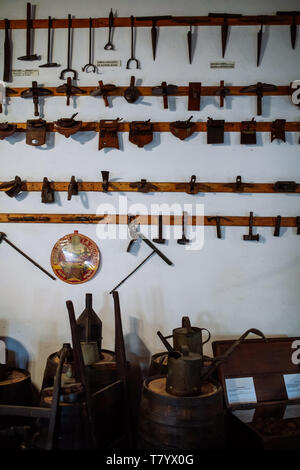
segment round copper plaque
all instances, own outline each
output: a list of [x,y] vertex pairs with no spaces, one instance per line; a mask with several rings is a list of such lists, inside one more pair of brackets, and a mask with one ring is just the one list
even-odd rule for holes
[[51,257],[51,266],[56,276],[63,281],[72,284],[77,284],[87,282],[94,276],[98,269],[100,261],[100,254],[97,244],[89,238],[75,231],[73,233],[65,236],[57,241],[52,250]]

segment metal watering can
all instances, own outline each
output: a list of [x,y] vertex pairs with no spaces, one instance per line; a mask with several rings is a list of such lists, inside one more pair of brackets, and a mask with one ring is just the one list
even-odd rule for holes
[[212,364],[208,367],[204,367],[203,354],[196,353],[190,350],[189,346],[186,344],[181,345],[178,351],[170,345],[165,337],[159,332],[156,332],[169,352],[168,357],[168,366],[166,386],[166,391],[172,395],[181,396],[193,396],[201,394],[201,386],[210,379],[211,376],[220,364],[224,362],[245,339],[251,333],[258,335],[267,342],[264,334],[259,329],[251,328],[244,333],[239,339],[234,342],[230,348],[226,351],[224,355],[214,358]]

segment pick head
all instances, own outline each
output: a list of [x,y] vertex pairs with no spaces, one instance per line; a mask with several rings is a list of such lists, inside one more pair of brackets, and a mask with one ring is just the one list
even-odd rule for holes
[[60,67],[60,64],[54,63],[48,63],[40,65],[39,64],[39,68],[47,68],[56,67]]
[[39,56],[35,54],[31,55],[27,55],[16,58],[19,60],[26,61],[33,61],[40,60],[40,56]]

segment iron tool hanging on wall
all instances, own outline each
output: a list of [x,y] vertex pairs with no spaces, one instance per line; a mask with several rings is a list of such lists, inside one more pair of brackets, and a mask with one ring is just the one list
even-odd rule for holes
[[71,14],[68,14],[68,37],[67,56],[67,68],[61,71],[60,77],[58,77],[62,80],[66,79],[65,78],[65,74],[68,73],[72,73],[73,77],[72,78],[77,81],[78,76],[78,72],[73,69],[71,69],[71,58],[72,52],[71,37],[72,23],[72,19]]
[[5,30],[4,51],[4,59],[3,76],[3,80],[4,82],[8,82],[12,81],[11,78],[11,74],[12,52],[11,33],[10,26],[10,22],[8,19],[4,19],[5,26]]
[[109,22],[108,40],[104,47],[105,50],[114,50],[114,46],[112,43],[112,32],[114,25],[114,17],[112,9],[111,10],[109,15],[108,24]]
[[98,72],[97,71],[97,69],[96,65],[93,64],[92,57],[93,46],[92,45],[93,34],[92,23],[92,18],[89,18],[89,62],[85,65],[82,67],[82,71],[88,73],[91,71],[94,73]]
[[242,121],[241,124],[241,144],[250,145],[256,145],[256,122],[254,118],[253,117],[251,121]]
[[140,93],[138,89],[135,85],[135,77],[133,76],[132,75],[130,81],[130,85],[124,92],[124,96],[127,102],[133,104],[131,103],[135,103],[140,96]]
[[153,96],[161,96],[163,97],[163,101],[164,109],[168,109],[168,96],[176,94],[179,88],[175,85],[167,84],[166,82],[162,82],[160,86],[158,86],[152,87],[152,92]]
[[14,134],[17,128],[16,124],[12,124],[7,122],[2,122],[4,123],[0,123],[0,140],[2,140]]
[[118,87],[112,84],[108,84],[104,85],[102,80],[101,80],[97,83],[99,83],[99,87],[98,87],[94,90],[90,92],[90,95],[94,97],[102,96],[106,107],[109,107],[108,97],[109,93],[118,89]]
[[256,84],[252,85],[241,88],[240,91],[242,93],[249,93],[254,92],[257,96],[257,115],[262,115],[262,100],[265,92],[270,92],[278,90],[276,85],[259,82]]
[[193,117],[192,115],[188,120],[184,121],[177,121],[170,123],[170,130],[173,135],[181,140],[185,140],[187,137],[191,136],[194,132],[196,127],[195,123],[191,122],[191,120]]
[[34,81],[32,83],[32,87],[29,88],[21,92],[21,97],[24,98],[33,98],[34,108],[34,116],[39,116],[38,103],[39,105],[39,97],[42,96],[46,96],[53,95],[53,92],[50,90],[42,87],[38,87],[37,83],[38,82]]
[[250,212],[249,223],[249,234],[243,236],[243,240],[248,241],[259,241],[259,234],[253,234],[253,212]]
[[153,133],[152,124],[149,119],[148,121],[134,121],[130,123],[129,137],[129,141],[141,148],[153,141]]
[[230,94],[230,89],[227,87],[225,87],[224,82],[222,79],[220,82],[220,85],[217,91],[216,90],[216,95],[220,97],[220,107],[224,107],[224,103],[226,96]]
[[32,54],[31,42],[32,38],[32,21],[31,12],[32,8],[31,7],[31,3],[27,3],[27,10],[26,31],[26,55],[19,57],[18,56],[18,60],[27,61],[31,61],[40,60],[39,56],[35,54]]
[[157,40],[158,36],[157,27],[157,21],[160,20],[166,19],[170,19],[173,17],[169,15],[164,15],[166,16],[154,16],[136,17],[136,21],[152,21],[151,36],[152,49],[153,59],[155,62],[156,56]]
[[70,104],[70,97],[76,95],[80,94],[84,94],[87,92],[86,91],[72,84],[72,79],[71,77],[67,77],[67,82],[64,84],[57,87],[56,90],[57,93],[62,93],[66,94],[67,99],[66,103],[68,107]]
[[272,122],[271,131],[271,142],[276,139],[281,141],[286,142],[285,130],[285,126],[286,120],[284,119],[278,119]]
[[99,139],[98,150],[105,148],[113,148],[120,149],[119,144],[118,133],[120,118],[113,120],[100,120],[99,133]]
[[29,120],[27,121],[26,132],[26,144],[28,145],[37,146],[41,146],[45,144],[46,140],[46,121],[41,119],[36,119],[38,120]]
[[55,277],[53,276],[47,271],[43,268],[30,257],[27,255],[17,247],[11,242],[8,240],[6,234],[2,232],[0,232],[0,245],[3,240],[23,256],[29,261],[42,271],[53,280],[55,280]]
[[201,82],[190,82],[189,84],[188,99],[188,110],[191,111],[200,111],[201,90]]
[[290,27],[290,31],[291,43],[293,49],[295,49],[297,36],[297,26],[296,17],[300,15],[300,11],[278,11],[277,10],[276,15],[285,16],[291,16],[292,19]]
[[152,256],[156,253],[164,262],[171,266],[173,263],[157,248],[156,248],[154,244],[144,236],[141,232],[137,231],[137,225],[135,221],[135,217],[128,216],[128,227],[130,235],[132,239],[128,245],[127,252],[131,252],[130,251],[134,243],[139,240],[143,241],[146,244],[152,249],[151,253],[147,257],[130,273],[109,292],[112,293],[128,279],[132,275]]
[[20,177],[19,176],[15,176],[15,179],[11,181],[2,183],[0,184],[0,188],[3,189],[7,188],[7,191],[4,193],[10,197],[16,197],[22,190],[22,183],[23,183]]
[[207,143],[210,144],[220,144],[224,143],[224,125],[225,121],[223,120],[213,120],[213,119],[209,117],[207,123]]
[[47,177],[44,177],[43,182],[41,194],[41,202],[46,204],[55,202],[55,195],[52,186]]
[[217,18],[221,18],[223,19],[223,23],[221,26],[221,34],[222,54],[223,59],[225,56],[226,47],[227,43],[228,33],[229,26],[228,25],[228,19],[231,18],[239,18],[243,15],[240,14],[216,13],[209,13],[208,16],[210,17]]
[[131,55],[127,62],[126,68],[128,69],[132,68],[130,66],[131,62],[135,62],[136,66],[136,69],[139,69],[139,61],[135,58],[134,51],[135,38],[134,29],[134,16],[132,16],[130,17],[131,27]]
[[67,138],[79,131],[81,127],[82,123],[82,121],[78,121],[74,120],[74,117],[79,113],[76,113],[71,116],[71,118],[62,118],[58,120],[54,123],[54,126],[55,130],[66,137]]
[[[54,30],[52,28],[53,21],[51,17],[50,15],[48,18],[48,37],[47,56],[47,63],[38,66],[41,68],[49,68],[58,67],[61,66],[57,63],[50,61],[52,60],[53,40],[53,32]],[[51,35],[52,37],[52,42],[51,39]]]

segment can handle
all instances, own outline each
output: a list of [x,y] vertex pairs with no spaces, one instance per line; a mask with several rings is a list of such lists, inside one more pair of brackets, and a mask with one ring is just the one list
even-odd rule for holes
[[208,335],[208,337],[204,342],[203,340],[202,345],[206,344],[210,339],[211,338],[211,334],[209,330],[205,328],[201,328],[201,332],[203,330],[207,331]]

